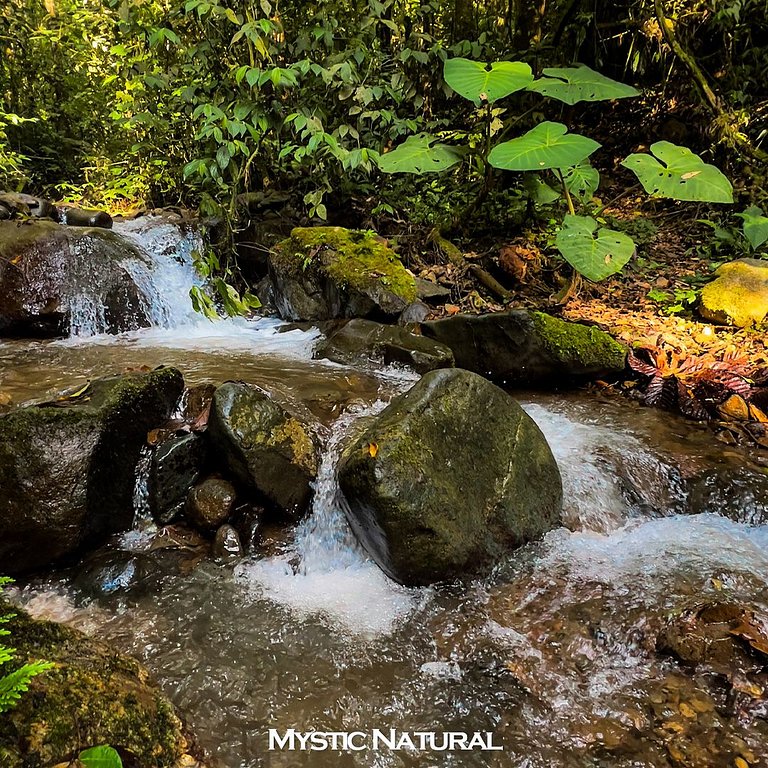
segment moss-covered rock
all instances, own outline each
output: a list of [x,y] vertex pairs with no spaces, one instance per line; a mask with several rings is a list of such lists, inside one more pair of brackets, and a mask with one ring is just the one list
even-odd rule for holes
[[545,438],[534,422],[507,393],[475,374],[459,369],[444,369],[426,374],[410,391],[395,400],[371,422],[360,437],[345,450],[340,466],[339,483],[348,503],[348,519],[360,540],[386,574],[406,585],[421,585],[487,569],[515,547],[538,537],[559,524],[562,501],[560,473]]
[[724,264],[716,271],[717,278],[701,289],[699,311],[703,318],[711,322],[745,327],[763,322],[768,314],[768,262],[756,259],[743,259]]
[[47,405],[22,408],[0,416],[0,564],[3,572],[12,574],[44,567],[101,539],[110,533],[130,528],[133,518],[133,494],[136,465],[148,431],[168,418],[183,389],[183,378],[176,369],[166,368],[147,373],[139,373],[110,377],[95,381],[79,396]]
[[337,318],[366,317],[381,319],[396,317],[417,298],[416,280],[403,266],[394,251],[372,233],[355,231],[337,227],[294,228],[290,237],[276,245],[270,257],[269,272],[275,306],[282,317],[291,320],[321,320]]
[[352,319],[317,345],[315,349],[315,357],[322,358],[345,364],[359,364],[368,361],[382,362],[386,364],[398,363],[409,366],[421,374],[443,367],[453,367],[454,363],[453,354],[448,347],[434,340],[411,333],[399,326],[387,325],[364,319]]
[[69,328],[73,299],[86,291],[104,306],[104,331],[117,332],[148,326],[149,319],[138,288],[124,265],[125,260],[140,261],[146,259],[135,246],[109,230],[86,227],[70,228],[51,221],[0,221],[0,335],[23,336],[53,336],[65,334]]
[[624,370],[627,350],[608,334],[594,327],[565,321],[540,312],[514,310],[483,315],[460,315],[421,324],[424,335],[452,348],[457,366],[479,373],[495,381],[512,386],[558,387],[569,381],[618,374]]
[[219,387],[214,395],[208,425],[208,433],[214,448],[226,462],[230,471],[245,486],[256,491],[291,517],[296,518],[306,512],[311,496],[311,483],[317,475],[317,452],[313,436],[306,425],[260,390],[247,384],[230,382]]
[[0,764],[5,768],[41,768],[69,761],[83,749],[106,743],[118,749],[129,764],[145,768],[181,768],[192,743],[172,704],[150,679],[147,671],[136,661],[70,628],[49,622],[32,620],[23,611],[18,611],[6,626],[17,651],[16,659],[0,669],[2,675],[21,663],[35,659],[55,662],[56,667],[33,679],[29,691],[23,695],[17,707],[0,717]]

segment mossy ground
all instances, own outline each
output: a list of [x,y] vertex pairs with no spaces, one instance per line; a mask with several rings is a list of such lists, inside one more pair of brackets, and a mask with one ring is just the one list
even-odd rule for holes
[[[363,291],[368,290],[377,282],[407,303],[415,301],[417,296],[415,279],[403,266],[394,251],[373,233],[351,230],[340,227],[308,227],[292,229],[290,238],[278,244],[275,249],[282,267],[296,275],[312,267],[324,272],[336,282]],[[333,252],[333,258],[324,258],[324,254]]]

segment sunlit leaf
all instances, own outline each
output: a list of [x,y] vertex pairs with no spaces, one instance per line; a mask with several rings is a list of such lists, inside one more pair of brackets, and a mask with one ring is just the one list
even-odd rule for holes
[[765,216],[762,209],[756,206],[751,206],[742,213],[738,213],[735,215],[743,219],[743,231],[745,236],[755,251],[768,240],[768,217]]
[[575,270],[588,279],[596,282],[620,271],[632,257],[636,246],[631,238],[622,233],[598,226],[597,222],[590,217],[574,216],[565,216],[564,223],[556,238],[556,246],[566,260]]
[[599,172],[592,166],[587,161],[563,170],[563,175],[565,183],[570,193],[583,201],[591,199],[599,186],[600,178]]
[[80,763],[86,768],[122,768],[123,764],[119,755],[115,749],[106,745],[95,747],[82,751],[78,757]]
[[460,95],[478,104],[485,102],[492,103],[513,93],[527,88],[534,80],[530,66],[522,62],[498,62],[487,64],[463,58],[454,58],[444,61],[444,77],[447,84]]
[[639,91],[632,87],[606,77],[586,66],[580,65],[575,67],[561,68],[547,68],[543,70],[544,77],[533,82],[527,89],[558,100],[570,105],[583,101],[591,102],[618,99],[639,96]]
[[436,143],[436,139],[426,134],[419,134],[410,137],[395,149],[391,151],[380,155],[377,160],[380,170],[386,173],[408,173],[419,174],[444,171],[461,161],[461,154],[454,148],[444,144]]

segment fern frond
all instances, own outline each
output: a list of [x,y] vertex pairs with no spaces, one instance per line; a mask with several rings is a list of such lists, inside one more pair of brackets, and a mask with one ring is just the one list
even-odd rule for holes
[[22,694],[28,690],[32,678],[54,667],[54,662],[33,662],[23,666],[0,679],[0,714],[6,712],[15,707]]

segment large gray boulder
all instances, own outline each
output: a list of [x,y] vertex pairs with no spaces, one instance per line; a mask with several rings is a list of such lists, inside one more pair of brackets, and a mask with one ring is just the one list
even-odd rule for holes
[[316,477],[318,466],[315,442],[308,427],[258,388],[242,383],[229,382],[219,387],[214,394],[208,424],[208,435],[217,454],[224,459],[231,473],[243,486],[257,492],[292,518],[298,518],[307,510],[311,496],[311,483]]
[[562,501],[560,473],[545,438],[535,423],[508,394],[478,375],[460,369],[444,369],[426,374],[410,391],[396,399],[370,423],[361,436],[345,450],[340,466],[339,483],[346,500],[348,518],[361,543],[389,576],[405,585],[422,585],[487,569],[516,547],[538,537],[559,524]]
[[46,405],[22,408],[0,416],[0,561],[3,573],[13,574],[42,568],[103,539],[108,534],[130,528],[133,521],[133,498],[136,466],[148,431],[160,425],[169,417],[183,389],[183,378],[176,369],[166,368],[147,373],[136,373],[96,380],[78,397]]
[[268,264],[271,297],[278,312],[285,320],[310,321],[340,318],[365,317],[376,319],[395,319],[418,297],[415,278],[407,271],[391,248],[380,238],[371,233],[354,231],[339,227],[309,227],[292,229],[291,237],[277,244],[270,255]]
[[444,319],[423,323],[421,327],[424,335],[450,347],[453,352],[457,366],[483,375],[499,383],[518,386],[557,387],[568,381],[620,374],[624,370],[627,350],[606,333],[594,327],[565,321],[540,312],[512,310],[484,315],[463,314]]
[[51,221],[0,221],[0,336],[53,336],[67,334],[78,297],[86,295],[104,309],[99,331],[120,332],[148,326],[150,321],[138,287],[130,273],[130,263],[145,262],[145,257],[137,247],[115,233],[101,228],[67,227]]

